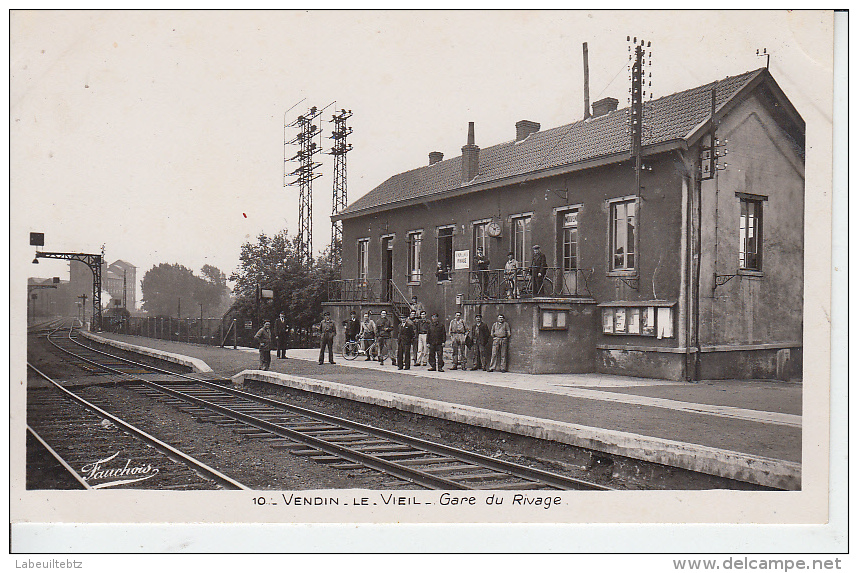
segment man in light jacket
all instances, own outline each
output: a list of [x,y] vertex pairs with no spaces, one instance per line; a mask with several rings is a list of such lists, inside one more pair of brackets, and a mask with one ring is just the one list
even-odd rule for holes
[[499,314],[497,320],[493,325],[491,329],[492,343],[492,351],[491,362],[488,371],[492,371],[499,370],[503,372],[507,372],[508,347],[511,334],[511,329],[508,323],[505,322],[505,318],[503,314]]
[[449,327],[449,333],[452,345],[452,357],[453,365],[451,370],[457,370],[460,366],[465,370],[467,349],[465,343],[468,330],[467,326],[462,318],[461,312],[456,312],[453,320],[451,320]]

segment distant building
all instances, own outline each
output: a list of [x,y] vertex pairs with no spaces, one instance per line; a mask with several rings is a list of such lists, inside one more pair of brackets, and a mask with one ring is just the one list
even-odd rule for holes
[[136,267],[133,265],[123,260],[117,260],[108,266],[108,279],[107,290],[110,294],[112,299],[119,301],[119,305],[110,305],[124,307],[131,311],[136,310]]
[[[704,378],[787,378],[801,374],[802,352],[804,225],[804,122],[767,70],[759,69],[647,102],[644,107],[643,170],[638,192],[628,130],[629,109],[617,110],[617,100],[608,97],[593,104],[594,117],[541,132],[539,123],[525,120],[515,124],[515,140],[480,149],[472,125],[461,156],[445,160],[439,152],[429,153],[430,164],[393,176],[346,208],[338,217],[343,221],[343,280],[330,284],[328,305],[339,324],[356,309],[404,311],[412,295],[447,319],[460,310],[470,325],[478,312],[491,324],[502,311],[513,328],[509,369],[522,372],[598,372],[677,379]],[[706,179],[706,149],[711,127],[729,153],[711,179]],[[547,257],[546,280],[539,291],[529,271],[535,243]],[[489,271],[478,271],[473,262],[478,247],[490,258]],[[505,274],[504,264],[510,251],[524,270]],[[711,117],[713,89],[716,113]]]

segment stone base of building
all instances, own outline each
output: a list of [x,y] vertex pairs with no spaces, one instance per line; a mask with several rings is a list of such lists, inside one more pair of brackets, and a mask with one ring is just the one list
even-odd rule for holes
[[700,379],[774,379],[787,381],[802,378],[803,360],[803,350],[801,344],[786,345],[767,344],[730,347],[703,347],[700,362]]
[[463,305],[463,317],[468,325],[473,325],[478,312],[489,327],[497,320],[498,314],[503,314],[512,331],[509,349],[509,371],[533,374],[560,373],[586,373],[595,371],[595,339],[598,323],[595,301],[590,299],[547,298],[509,300],[466,300]]
[[[476,314],[480,314],[489,327],[503,314],[512,331],[509,347],[508,371],[531,374],[562,373],[598,373],[681,381],[693,379],[696,355],[681,348],[653,348],[595,344],[600,324],[595,302],[589,299],[543,299],[477,301],[467,300],[459,307],[467,324],[473,326]],[[802,377],[802,345],[797,343],[742,345],[702,347],[698,379],[705,380],[734,379],[776,379],[788,381]],[[334,344],[335,353],[339,353],[345,341],[345,323],[353,310],[361,317],[367,310],[376,322],[384,309],[395,326],[394,341],[398,324],[392,303],[329,302],[322,305],[330,313],[338,331]],[[441,317],[447,328],[451,317]]]
[[599,373],[662,379],[681,381],[685,379],[685,352],[678,349],[668,348],[649,349],[645,350],[602,346],[597,351],[597,369]]
[[[802,346],[797,344],[768,345],[755,345],[703,347],[700,356],[698,379],[705,380],[748,379],[764,379],[788,381],[802,378]],[[665,379],[681,381],[694,378],[695,356],[693,351],[686,354],[685,349],[670,348],[648,349],[600,346],[597,351],[597,368],[600,373]]]

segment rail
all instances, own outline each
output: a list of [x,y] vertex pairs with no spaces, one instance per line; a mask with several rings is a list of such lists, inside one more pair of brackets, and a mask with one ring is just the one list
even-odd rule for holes
[[[214,413],[232,426],[235,420],[247,428],[235,428],[238,433],[274,441],[277,446],[289,448],[292,454],[306,456],[321,463],[333,463],[347,468],[366,467],[427,488],[454,490],[465,489],[567,489],[611,490],[611,487],[526,466],[367,425],[229,387],[218,382],[170,372],[90,348],[69,336],[68,340],[88,351],[107,356],[112,366],[77,355],[81,359],[109,372],[124,374],[115,367],[117,361],[153,372],[161,372],[192,383],[157,382],[132,374],[125,375],[127,381],[143,384],[146,394],[176,404],[175,399],[187,402],[187,408]],[[70,350],[58,346],[62,351],[73,354]]]
[[561,298],[592,297],[588,283],[594,272],[592,269],[577,269],[567,270],[556,267],[548,267],[543,277],[537,277],[530,268],[521,268],[511,271],[500,269],[469,271],[467,300],[510,300],[540,297]]

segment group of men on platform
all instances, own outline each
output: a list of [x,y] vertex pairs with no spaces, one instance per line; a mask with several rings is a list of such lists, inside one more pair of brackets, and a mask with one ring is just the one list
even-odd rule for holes
[[[452,370],[467,370],[469,353],[471,357],[471,370],[499,371],[506,372],[508,368],[508,353],[511,330],[503,315],[499,314],[496,322],[490,327],[482,321],[482,315],[476,315],[474,325],[468,326],[462,318],[461,312],[457,312],[447,327],[442,323],[438,314],[434,313],[428,318],[425,310],[414,296],[409,316],[401,316],[396,343],[396,358],[391,355],[391,343],[395,325],[383,309],[377,322],[372,319],[369,312],[364,312],[363,319],[359,321],[354,310],[345,326],[347,340],[361,340],[367,361],[377,360],[382,366],[387,356],[391,356],[391,363],[401,370],[409,370],[412,366],[429,366],[428,371],[444,371],[443,351],[449,335],[452,346]],[[375,353],[370,350],[374,342],[378,342]]]
[[[364,313],[361,321],[354,310],[345,325],[346,340],[361,340],[367,361],[377,360],[381,366],[390,355],[391,364],[408,371],[413,366],[429,366],[428,371],[444,371],[443,351],[449,336],[452,346],[452,370],[467,370],[469,354],[471,358],[471,370],[499,371],[506,372],[508,367],[508,352],[511,329],[503,314],[499,314],[495,323],[489,327],[478,313],[472,326],[467,325],[459,311],[446,327],[436,312],[429,317],[423,306],[413,297],[409,316],[402,316],[396,336],[396,357],[392,356],[394,322],[383,309],[377,322],[372,319],[369,312]],[[289,332],[284,313],[280,313],[272,333],[271,322],[267,320],[254,337],[259,345],[260,370],[269,370],[271,362],[271,349],[275,339],[277,344],[277,359],[285,359]],[[333,346],[338,327],[326,311],[320,325],[321,342],[318,363],[323,364],[326,351],[331,364],[335,364]],[[369,351],[374,342],[378,343],[374,352]]]

